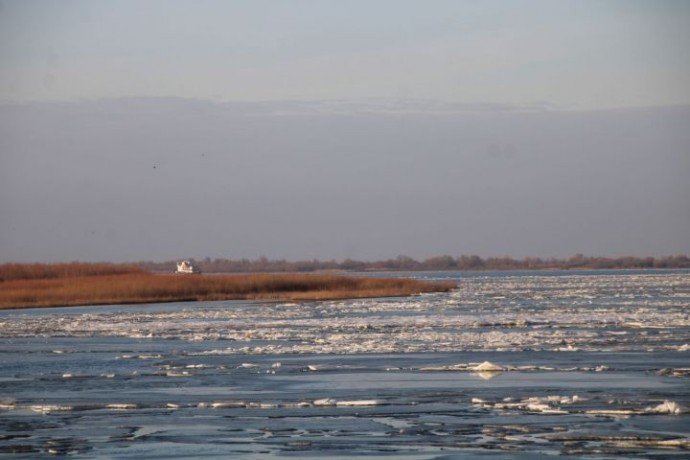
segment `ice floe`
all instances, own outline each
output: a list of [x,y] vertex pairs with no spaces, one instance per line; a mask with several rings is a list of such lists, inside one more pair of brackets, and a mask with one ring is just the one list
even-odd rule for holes
[[[689,411],[675,402],[667,400],[654,407],[614,407],[590,409],[586,407],[572,407],[584,404],[588,400],[577,395],[552,395],[541,397],[530,397],[518,400],[511,398],[505,398],[501,400],[489,400],[477,398],[472,398],[471,403],[478,407],[501,411],[512,410],[550,414],[565,414],[580,413],[594,416],[627,417],[634,415],[657,414],[669,414],[674,415],[686,413]],[[617,404],[617,401],[609,401],[609,404]]]
[[668,375],[678,377],[690,377],[690,368],[664,368],[657,371],[657,375]]
[[198,403],[197,408],[226,409],[250,408],[259,409],[293,408],[324,407],[368,407],[385,405],[384,401],[373,399],[341,400],[330,398],[322,398],[310,401],[285,401],[277,402],[232,400],[224,401],[202,402]]
[[379,400],[342,400],[340,401],[336,401],[336,406],[341,407],[353,407],[376,406],[384,404]]
[[494,372],[501,372],[506,369],[498,365],[488,361],[484,361],[484,362],[478,365],[471,367],[470,370],[477,372],[483,372],[487,373]]
[[477,398],[472,398],[471,403],[478,407],[501,411],[520,411],[537,413],[562,415],[571,413],[571,410],[565,409],[562,406],[571,406],[584,400],[577,395],[564,396],[556,395],[540,397],[535,396],[516,400],[511,397],[507,397],[500,400],[488,400]]
[[671,401],[665,401],[655,407],[645,409],[645,412],[653,413],[666,414],[680,414],[688,411],[675,402]]
[[105,405],[106,409],[119,410],[134,410],[138,408],[137,404],[129,403],[112,403]]
[[335,406],[337,402],[335,399],[328,398],[324,398],[322,399],[318,399],[313,401],[314,406]]

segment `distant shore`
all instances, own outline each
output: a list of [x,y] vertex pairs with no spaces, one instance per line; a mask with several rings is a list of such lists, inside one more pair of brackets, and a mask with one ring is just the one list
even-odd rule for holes
[[[683,255],[659,257],[611,257],[586,256],[578,254],[572,257],[563,259],[531,257],[516,259],[509,257],[492,257],[484,258],[474,255],[464,255],[456,257],[445,255],[418,260],[405,256],[376,261],[362,261],[347,259],[342,261],[326,260],[311,260],[297,261],[273,260],[262,258],[253,260],[245,259],[234,260],[206,258],[194,261],[203,273],[238,273],[279,272],[354,271],[495,271],[522,270],[558,270],[641,269],[681,269],[690,268],[690,257]],[[164,262],[140,262],[136,264],[148,271],[172,272],[175,268],[175,260]]]
[[325,300],[355,298],[394,297],[433,292],[446,292],[456,287],[455,283],[426,281],[403,278],[372,278],[325,274],[286,273],[274,274],[267,273],[222,275],[153,274],[133,265],[71,263],[73,264],[0,264],[0,309],[44,308],[70,306],[175,302],[256,299],[283,300]]

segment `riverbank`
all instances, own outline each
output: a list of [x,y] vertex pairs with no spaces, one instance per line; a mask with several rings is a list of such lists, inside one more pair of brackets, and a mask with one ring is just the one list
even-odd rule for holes
[[[258,299],[281,300],[328,300],[337,299],[405,296],[430,292],[446,292],[457,286],[451,282],[432,282],[402,278],[369,278],[345,276],[332,274],[294,274],[198,275],[157,274],[133,270],[129,272],[114,264],[115,274],[110,274],[106,269],[90,270],[90,265],[81,265],[79,270],[64,264],[61,269],[47,265],[35,270],[19,270],[15,265],[14,276],[5,273],[0,284],[0,309],[41,308],[64,306],[155,303],[168,302]],[[34,276],[16,276],[20,273],[33,272]]]

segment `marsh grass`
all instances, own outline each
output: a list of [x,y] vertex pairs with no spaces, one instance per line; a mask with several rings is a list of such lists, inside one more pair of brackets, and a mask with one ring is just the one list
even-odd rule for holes
[[40,263],[28,264],[10,263],[0,265],[0,281],[43,279],[52,279],[97,276],[131,274],[137,274],[146,273],[140,266],[133,264],[89,263],[72,262],[70,263],[62,263],[46,264]]
[[[353,277],[330,274],[294,274],[196,275],[155,274],[144,272],[132,266],[108,265],[109,271],[99,267],[64,267],[53,269],[47,267],[20,269],[16,265],[10,270],[0,265],[0,309],[108,304],[126,304],[181,301],[199,301],[245,299],[302,300],[319,300],[349,298],[403,296],[426,292],[447,291],[455,287],[454,283],[429,282],[402,278],[375,278]],[[43,277],[35,275],[42,272]]]

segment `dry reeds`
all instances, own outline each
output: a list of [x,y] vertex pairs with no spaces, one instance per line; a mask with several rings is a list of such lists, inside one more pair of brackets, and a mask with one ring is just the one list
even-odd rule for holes
[[64,263],[46,264],[40,263],[28,264],[10,263],[0,265],[0,281],[42,279],[50,279],[95,276],[118,275],[126,274],[145,273],[139,265],[129,264],[95,263],[85,263],[73,262],[71,263]]
[[[72,275],[65,275],[69,270],[65,267],[53,269],[48,266],[24,269],[13,263],[12,270],[0,265],[0,276],[4,281],[0,282],[0,308],[24,308],[58,306],[216,300],[243,299],[317,300],[326,299],[401,296],[424,292],[446,291],[455,287],[455,283],[437,283],[401,278],[390,279],[384,278],[350,277],[331,274],[262,274],[240,275],[190,275],[154,274],[143,272],[131,266],[108,266],[104,274],[95,274],[104,267],[70,267]],[[43,272],[43,277],[35,275]]]

